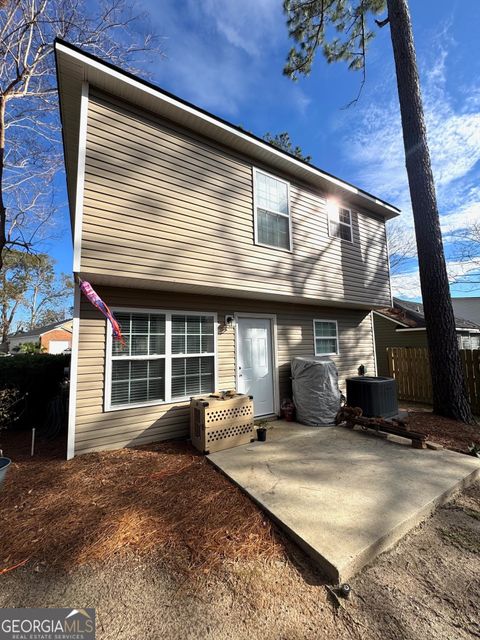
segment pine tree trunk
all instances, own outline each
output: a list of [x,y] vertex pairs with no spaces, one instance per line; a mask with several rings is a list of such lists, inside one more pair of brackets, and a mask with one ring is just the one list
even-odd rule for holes
[[434,413],[466,422],[472,422],[473,418],[466,393],[463,369],[459,352],[445,260],[430,155],[427,142],[426,128],[418,74],[411,22],[407,0],[387,0],[388,12],[396,70],[408,179],[415,227],[421,286],[427,332],[432,381]]

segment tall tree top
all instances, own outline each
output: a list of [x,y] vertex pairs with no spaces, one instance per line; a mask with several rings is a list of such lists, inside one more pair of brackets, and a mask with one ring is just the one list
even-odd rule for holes
[[[284,10],[287,15],[287,25],[290,37],[297,43],[289,52],[284,72],[288,76],[295,80],[301,75],[309,75],[317,49],[321,49],[328,63],[340,61],[348,62],[348,67],[353,70],[365,70],[365,52],[368,44],[375,34],[372,23],[375,17],[386,9],[386,0],[284,0]],[[386,21],[377,21],[377,25],[382,26]]]

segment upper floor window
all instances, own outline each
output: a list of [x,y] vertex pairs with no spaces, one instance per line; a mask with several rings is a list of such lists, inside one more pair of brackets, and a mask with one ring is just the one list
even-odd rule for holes
[[334,204],[329,204],[328,208],[329,226],[329,235],[349,242],[353,244],[352,218],[352,214],[350,209]]
[[314,332],[315,356],[320,356],[335,355],[339,353],[338,344],[338,326],[336,320],[314,320]]
[[257,244],[283,249],[291,250],[289,191],[289,183],[254,169],[254,178],[255,240]]

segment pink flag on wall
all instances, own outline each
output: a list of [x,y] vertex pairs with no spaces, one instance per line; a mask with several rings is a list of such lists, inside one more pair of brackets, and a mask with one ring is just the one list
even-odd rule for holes
[[89,283],[83,280],[80,284],[80,289],[85,296],[90,302],[94,306],[105,316],[112,326],[112,336],[124,346],[126,346],[126,343],[122,335],[120,327],[118,323],[110,309],[95,291]]

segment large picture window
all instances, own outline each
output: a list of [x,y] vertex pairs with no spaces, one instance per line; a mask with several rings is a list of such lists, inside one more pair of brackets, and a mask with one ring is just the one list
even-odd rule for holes
[[108,334],[107,345],[106,386],[106,410],[181,400],[194,395],[213,392],[215,387],[216,316],[211,314],[184,312],[120,310],[115,312],[115,316],[120,325],[126,344],[124,348]]
[[255,200],[255,231],[256,243],[276,248],[291,250],[290,225],[289,188],[288,183],[258,170],[254,170]]
[[339,353],[338,344],[338,328],[337,321],[333,320],[314,320],[314,336],[315,356],[320,356],[335,355]]

